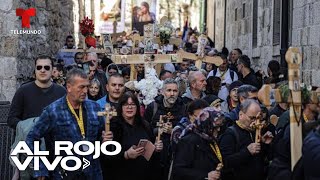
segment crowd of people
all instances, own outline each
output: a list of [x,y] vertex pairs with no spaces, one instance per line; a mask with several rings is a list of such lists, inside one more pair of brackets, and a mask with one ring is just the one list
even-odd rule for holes
[[[225,47],[221,53],[213,49],[207,51],[208,55],[220,56],[224,62],[218,67],[208,63],[203,65],[202,69],[197,69],[191,60],[185,59],[182,63],[172,64],[164,64],[158,78],[163,81],[163,85],[154,101],[146,106],[142,102],[143,98],[139,91],[126,86],[130,79],[130,66],[113,64],[111,60],[101,54],[64,52],[60,51],[56,59],[46,56],[40,56],[35,59],[35,79],[22,85],[16,92],[12,102],[8,119],[9,126],[17,131],[21,130],[21,123],[28,121],[35,124],[24,138],[33,152],[34,142],[44,139],[46,149],[50,152],[49,160],[54,159],[54,141],[70,141],[74,143],[84,140],[92,142],[97,141],[105,142],[112,140],[119,142],[122,148],[117,156],[102,156],[95,160],[91,154],[85,157],[92,163],[87,169],[67,172],[58,166],[53,172],[40,165],[40,171],[34,171],[31,166],[25,171],[16,171],[22,179],[101,179],[122,180],[126,179],[141,180],[201,180],[205,179],[214,180],[244,179],[251,180],[320,179],[320,174],[316,167],[320,162],[320,103],[312,100],[310,93],[304,93],[302,97],[303,155],[292,172],[291,168],[290,145],[289,107],[287,103],[274,103],[269,110],[258,100],[258,92],[263,84],[273,84],[276,88],[286,84],[279,62],[275,60],[269,61],[267,75],[261,71],[255,72],[251,66],[251,59],[237,48],[229,52]],[[118,115],[111,118],[110,131],[105,132],[105,119],[96,113],[104,110],[107,103],[116,111]],[[255,142],[255,129],[252,125],[259,119],[267,125],[262,129],[261,142]],[[141,140],[147,140],[155,146],[151,159],[144,158],[145,146],[139,146]],[[67,36],[65,49],[75,49],[73,36]],[[144,78],[144,65],[136,65],[138,81]],[[279,119],[277,124],[271,124],[270,115],[276,115]],[[185,47],[192,52],[193,34],[190,34],[190,42]],[[319,92],[320,88],[314,87],[312,89]],[[21,155],[20,159],[25,160],[25,156]],[[74,162],[69,162],[71,167]]]

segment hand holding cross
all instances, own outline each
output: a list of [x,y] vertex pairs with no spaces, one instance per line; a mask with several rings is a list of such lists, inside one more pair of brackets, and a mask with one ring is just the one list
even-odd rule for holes
[[114,108],[111,107],[109,103],[108,102],[105,106],[105,111],[102,112],[98,112],[98,116],[104,116],[106,117],[105,126],[105,131],[106,133],[110,131],[110,121],[111,117],[116,116],[117,116],[117,113]]
[[261,131],[265,126],[266,128],[266,124],[263,120],[262,122],[262,116],[261,112],[259,112],[256,117],[256,120],[255,121],[251,126],[256,129],[255,139],[255,143],[260,143],[261,141]]
[[158,143],[160,141],[161,135],[163,131],[162,128],[163,130],[164,123],[163,119],[163,115],[160,115],[160,116],[159,122],[157,122],[158,132],[157,139],[156,139]]

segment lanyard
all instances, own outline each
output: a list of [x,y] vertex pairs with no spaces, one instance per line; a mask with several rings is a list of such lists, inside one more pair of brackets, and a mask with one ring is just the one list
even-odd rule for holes
[[217,144],[218,143],[214,143],[214,145],[210,144],[210,146],[213,151],[217,157],[219,161],[223,164],[222,157],[220,150]]
[[67,103],[69,108],[71,112],[75,117],[77,121],[78,125],[79,126],[82,137],[85,138],[84,122],[83,121],[82,106],[82,104],[80,104],[79,109],[79,118],[75,111],[70,102],[68,99],[69,98],[65,98],[67,99]]

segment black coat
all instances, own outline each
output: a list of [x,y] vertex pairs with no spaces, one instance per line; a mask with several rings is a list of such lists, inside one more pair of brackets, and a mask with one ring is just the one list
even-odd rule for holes
[[[121,152],[115,156],[101,156],[101,162],[102,170],[104,179],[109,180],[123,180],[127,179],[136,180],[150,180],[154,173],[154,164],[157,164],[156,159],[157,160],[158,153],[154,152],[151,159],[148,162],[144,157],[140,156],[135,159],[131,159],[127,160],[124,157],[124,152],[128,150],[132,145],[138,145],[140,139],[147,139],[153,143],[154,142],[154,138],[148,123],[144,120],[144,124],[139,124],[131,125],[125,122],[123,118],[116,117],[116,118],[111,119],[110,129],[113,133],[113,140],[119,142],[122,148]],[[112,151],[111,149],[108,151]]]
[[247,148],[248,145],[254,142],[255,134],[242,129],[236,124],[233,126],[238,134],[238,143],[234,131],[229,128],[227,129],[220,139],[220,145],[222,154],[224,161],[224,171],[222,179],[234,179],[233,174],[237,179],[256,180],[262,180],[266,179],[266,175],[265,170],[267,164],[265,160],[267,156],[268,146],[263,144],[261,147],[262,149],[260,153],[256,155],[252,155]]
[[[144,117],[151,125],[152,130],[153,128],[153,133],[156,135],[158,132],[157,122],[159,122],[160,116],[161,115],[166,115],[169,111],[173,115],[174,119],[169,121],[172,122],[172,127],[175,127],[177,125],[181,118],[185,116],[185,106],[181,98],[179,97],[176,102],[172,108],[168,108],[164,107],[163,100],[163,95],[160,95],[156,97],[154,102],[147,106],[144,116]],[[172,150],[170,140],[171,134],[162,133],[161,139],[163,142],[163,149],[160,153],[160,162],[158,165],[159,167],[157,168],[160,173],[160,179],[167,179],[169,171],[169,169],[172,157]],[[156,112],[154,114],[154,108],[156,102],[157,104]]]
[[315,130],[311,132],[310,132],[308,136],[304,139],[303,148],[302,147],[303,156],[302,161],[303,159],[304,172],[305,180],[313,180],[320,179],[320,173],[319,169],[320,159],[320,130]]
[[211,148],[208,142],[195,133],[190,133],[184,137],[179,141],[177,145],[177,150],[173,162],[173,169],[172,174],[174,180],[203,180],[207,177],[209,172],[215,170],[218,164],[220,163],[218,159]]

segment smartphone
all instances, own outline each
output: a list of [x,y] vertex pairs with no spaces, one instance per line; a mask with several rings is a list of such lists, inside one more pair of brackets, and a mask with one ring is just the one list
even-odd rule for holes
[[137,148],[144,147],[147,145],[148,141],[147,139],[141,139],[138,144]]

